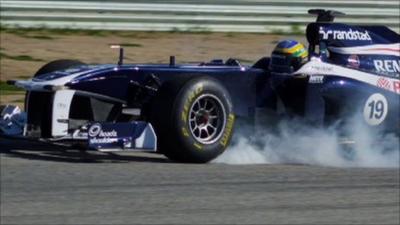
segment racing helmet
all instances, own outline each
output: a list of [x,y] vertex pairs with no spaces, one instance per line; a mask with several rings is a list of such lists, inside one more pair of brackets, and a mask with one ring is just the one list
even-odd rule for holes
[[279,42],[272,53],[269,68],[271,72],[278,73],[291,73],[295,71],[301,67],[307,59],[308,55],[308,51],[306,49],[303,44],[294,40],[284,40]]

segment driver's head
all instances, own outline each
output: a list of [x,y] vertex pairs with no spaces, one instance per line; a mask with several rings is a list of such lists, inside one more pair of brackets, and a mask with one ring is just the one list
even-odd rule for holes
[[270,65],[269,69],[273,72],[278,73],[291,73],[299,69],[306,61],[308,56],[308,52],[304,46],[304,45],[294,40],[284,40],[279,42],[272,53],[271,58]]

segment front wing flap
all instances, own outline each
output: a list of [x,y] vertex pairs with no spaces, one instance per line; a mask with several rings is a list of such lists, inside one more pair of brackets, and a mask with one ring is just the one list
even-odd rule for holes
[[[89,150],[96,150],[104,152],[113,151],[130,151],[134,150],[143,151],[156,151],[157,147],[157,138],[154,130],[151,124],[143,121],[132,121],[130,122],[92,122],[83,126],[78,129],[74,130],[67,135],[49,138],[37,138],[35,140],[53,143],[84,143]],[[22,112],[17,106],[6,105],[1,111],[0,124],[0,136],[7,138],[24,138],[32,140],[32,137],[24,136],[24,131],[26,124],[26,113]]]
[[118,123],[103,122],[105,123],[93,123],[88,126],[88,148],[103,151],[118,151],[118,149],[137,149],[144,150],[155,151],[157,147],[157,140],[156,135],[153,128],[150,123],[139,121],[134,122]]

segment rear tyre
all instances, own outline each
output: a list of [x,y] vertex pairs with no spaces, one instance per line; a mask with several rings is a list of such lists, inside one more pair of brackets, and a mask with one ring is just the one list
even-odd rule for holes
[[220,155],[225,150],[229,143],[232,135],[235,118],[232,109],[232,103],[228,91],[217,81],[208,77],[200,77],[191,79],[187,81],[179,79],[165,82],[160,89],[158,94],[153,103],[150,120],[155,129],[157,135],[159,151],[174,161],[196,163],[205,163],[210,161]]

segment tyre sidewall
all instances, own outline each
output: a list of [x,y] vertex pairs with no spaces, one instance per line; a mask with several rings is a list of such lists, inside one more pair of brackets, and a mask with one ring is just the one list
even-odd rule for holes
[[[206,162],[215,158],[225,150],[231,139],[235,117],[232,110],[233,106],[228,92],[217,80],[207,77],[202,77],[200,78],[196,78],[189,81],[184,85],[176,97],[172,111],[172,121],[175,121],[173,125],[174,132],[178,138],[177,143],[180,144],[176,147],[185,151],[180,154],[190,157],[189,161],[202,162]],[[195,139],[190,131],[189,122],[188,120],[191,107],[198,97],[205,94],[210,94],[216,97],[222,104],[225,110],[225,125],[222,129],[222,135],[212,143],[208,144],[204,144],[199,142]]]

